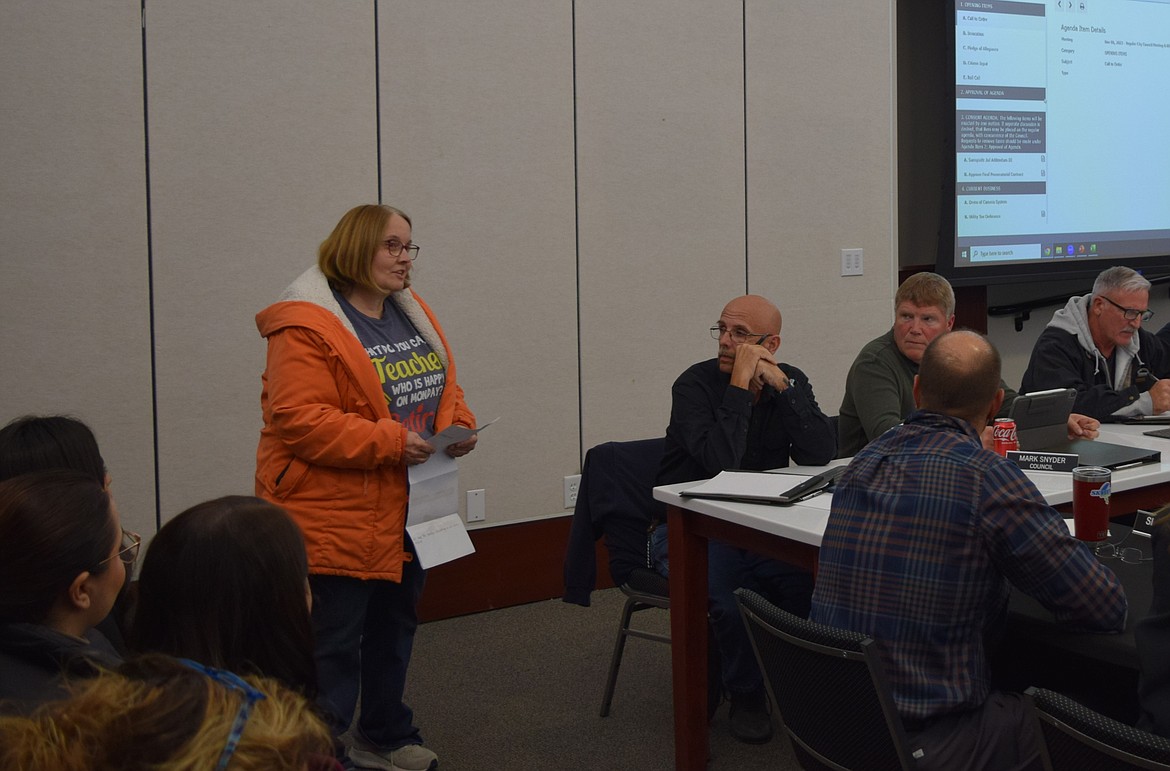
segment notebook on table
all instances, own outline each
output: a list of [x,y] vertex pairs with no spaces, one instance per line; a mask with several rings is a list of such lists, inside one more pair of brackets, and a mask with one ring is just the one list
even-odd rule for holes
[[727,470],[707,481],[690,488],[679,491],[679,495],[685,497],[707,498],[778,505],[787,505],[801,501],[830,489],[837,478],[845,469],[844,465],[831,467],[820,473],[811,476],[782,473]]
[[1160,451],[1094,440],[1079,439],[1069,441],[1067,434],[1067,422],[1077,395],[1075,389],[1068,388],[1037,392],[1019,396],[1011,406],[1009,414],[1016,422],[1017,432],[1021,451],[1078,454],[1080,465],[1102,466],[1111,469],[1160,461]]

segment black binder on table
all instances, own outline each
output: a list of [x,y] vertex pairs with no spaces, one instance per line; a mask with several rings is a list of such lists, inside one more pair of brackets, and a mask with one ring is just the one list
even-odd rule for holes
[[1067,423],[1076,395],[1075,389],[1068,388],[1037,392],[1018,396],[1008,413],[1015,421],[1021,451],[1073,454],[1079,455],[1079,464],[1083,466],[1101,466],[1112,469],[1160,461],[1160,451],[1094,440],[1079,439],[1070,441],[1067,437]]

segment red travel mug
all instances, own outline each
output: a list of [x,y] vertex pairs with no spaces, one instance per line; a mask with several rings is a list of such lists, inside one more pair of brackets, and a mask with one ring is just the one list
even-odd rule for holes
[[1111,471],[1107,468],[1095,466],[1075,467],[1072,472],[1073,482],[1073,500],[1074,534],[1076,538],[1085,541],[1104,541],[1108,536],[1108,528],[1110,516]]

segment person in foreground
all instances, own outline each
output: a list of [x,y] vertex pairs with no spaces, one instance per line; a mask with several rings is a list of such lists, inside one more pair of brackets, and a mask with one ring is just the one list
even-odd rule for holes
[[[0,430],[0,481],[25,473],[58,469],[79,471],[94,478],[107,493],[111,493],[111,477],[101,454],[93,431],[82,421],[66,415],[27,415],[12,420]],[[123,627],[133,602],[132,581],[133,561],[126,565],[126,580],[110,614],[95,625],[95,629],[103,635],[121,656],[127,653]]]
[[[826,465],[834,456],[837,442],[830,420],[820,411],[807,377],[797,368],[774,358],[780,344],[781,314],[774,304],[760,296],[746,295],[728,302],[711,333],[718,341],[718,357],[695,364],[676,379],[672,391],[672,408],[658,484],[669,484],[710,478],[727,469],[765,470],[788,466],[790,461],[805,465]],[[770,740],[772,732],[763,680],[735,602],[734,589],[744,587],[756,590],[791,612],[807,616],[812,579],[804,570],[711,540],[709,551],[709,581],[710,615],[719,649],[724,685],[730,697],[730,729],[738,740],[758,744]],[[651,546],[655,567],[666,576],[669,572],[667,527],[659,526],[653,532]]]
[[0,712],[28,712],[39,704],[62,696],[66,676],[93,676],[99,667],[116,665],[122,659],[108,641],[92,627],[108,615],[126,579],[126,562],[134,561],[140,541],[122,530],[118,513],[108,493],[91,476],[75,471],[46,471],[24,474],[0,483]]
[[45,704],[29,717],[0,718],[0,768],[28,771],[155,771],[162,769],[297,771],[341,771],[332,756],[330,730],[313,714],[310,704],[300,695],[283,687],[277,681],[251,676],[246,679],[190,661],[154,654],[133,659],[88,681],[74,685],[70,698]]
[[[474,428],[476,422],[459,386],[450,347],[432,311],[410,287],[413,261],[420,247],[412,243],[412,222],[406,214],[389,206],[365,205],[348,210],[319,249],[317,264],[300,276],[276,303],[257,314],[257,327],[269,345],[262,394],[263,425],[257,453],[256,494],[285,508],[302,529],[307,547],[320,697],[339,734],[351,726],[360,689],[362,703],[349,756],[356,766],[413,771],[437,767],[437,755],[424,746],[410,709],[402,700],[417,623],[417,606],[425,577],[405,528],[409,489],[407,467],[425,462],[435,450],[427,438],[453,424]],[[456,458],[472,451],[476,437],[447,446],[447,453]]]
[[977,333],[961,331],[938,336],[925,350],[913,387],[919,410],[861,450],[838,480],[821,549],[810,618],[820,623],[869,635],[876,641],[891,684],[894,700],[922,769],[1010,769],[1030,767],[1038,759],[1037,739],[1019,694],[991,691],[986,643],[1004,620],[1010,585],[1038,599],[1060,622],[1090,630],[1122,631],[1128,606],[1120,583],[1069,530],[1018,466],[981,446],[979,431],[1002,404],[999,355],[992,345]]
[[137,611],[130,632],[131,647],[138,653],[155,652],[188,659],[239,674],[270,677],[312,699],[317,695],[316,665],[314,661],[306,555],[300,529],[278,505],[250,496],[227,496],[193,506],[168,521],[155,535],[144,558],[138,585]]
[[1072,387],[1078,392],[1073,409],[1099,420],[1115,420],[1129,416],[1158,414],[1170,410],[1170,380],[1159,380],[1170,374],[1170,349],[1161,338],[1168,333],[1166,327],[1156,336],[1141,328],[1153,315],[1148,306],[1151,283],[1132,269],[1115,265],[1097,275],[1091,294],[1069,299],[1065,307],[1055,312],[1052,319],[1036,341],[1021,385],[1025,392]]
[[[847,376],[845,393],[839,412],[839,444],[841,457],[853,456],[869,442],[893,426],[902,422],[915,408],[913,382],[926,347],[933,339],[953,328],[956,298],[950,284],[943,276],[929,272],[919,272],[907,278],[897,290],[894,301],[894,324],[889,331],[865,345],[852,364]],[[1099,420],[1073,412],[1068,419],[1068,439],[1094,439],[1098,436]],[[996,417],[1004,417],[1017,395],[1001,381],[1000,386],[1005,389],[1004,403]],[[985,428],[981,436],[985,445],[990,448],[993,440],[990,428]]]

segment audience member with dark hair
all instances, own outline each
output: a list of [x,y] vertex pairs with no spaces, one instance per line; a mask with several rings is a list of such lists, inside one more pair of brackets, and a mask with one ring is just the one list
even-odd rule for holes
[[149,655],[128,662],[116,672],[107,672],[75,687],[71,698],[44,705],[31,716],[0,718],[0,767],[36,771],[87,771],[114,769],[121,771],[155,771],[159,769],[231,769],[235,771],[323,771],[340,768],[330,754],[330,732],[305,698],[271,679],[252,677],[244,679],[228,672],[160,655]]
[[121,529],[119,515],[108,494],[93,477],[74,471],[48,471],[25,474],[0,483],[0,673],[1,709],[22,711],[62,695],[62,676],[93,674],[95,666],[116,664],[121,657],[93,625],[107,616],[125,581],[126,562],[136,556],[139,540]]
[[165,524],[152,541],[141,568],[135,618],[130,631],[131,648],[140,652],[161,652],[241,674],[271,677],[311,698],[316,695],[317,684],[311,627],[307,561],[303,539],[298,527],[280,507],[257,498],[231,495],[191,507]]
[[90,475],[104,487],[109,486],[109,476],[95,437],[90,428],[79,420],[66,416],[30,416],[14,419],[0,430],[0,480],[31,472],[55,469],[70,469]]
[[[28,415],[13,420],[0,430],[0,480],[31,472],[57,469],[78,471],[92,477],[109,492],[110,478],[92,430],[80,420],[67,416],[38,416]],[[111,613],[94,626],[123,656],[127,652],[122,628],[132,600],[128,597],[132,572],[132,564],[127,571],[127,579]]]

